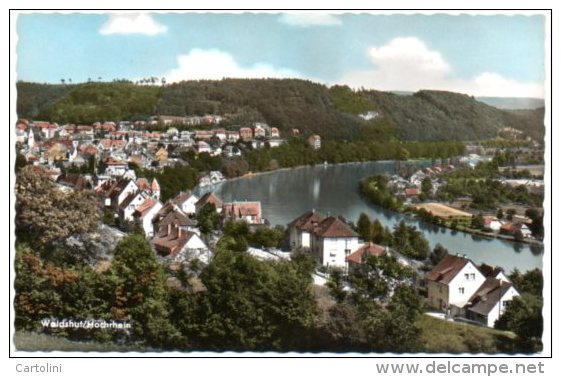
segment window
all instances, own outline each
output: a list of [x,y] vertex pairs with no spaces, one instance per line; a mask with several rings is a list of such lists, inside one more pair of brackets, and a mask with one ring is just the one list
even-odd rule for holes
[[350,249],[345,249],[345,255],[349,255],[351,251]]
[[475,279],[475,273],[465,273],[464,275],[466,280],[470,281],[474,281]]
[[465,290],[464,287],[460,287],[459,289],[459,293],[462,294],[464,294]]

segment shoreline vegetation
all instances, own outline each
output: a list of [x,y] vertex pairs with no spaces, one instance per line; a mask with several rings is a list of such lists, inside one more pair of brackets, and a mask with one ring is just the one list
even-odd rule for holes
[[[522,243],[543,246],[543,242],[538,240],[525,238],[517,239],[513,236],[497,233],[487,232],[470,227],[459,223],[458,218],[451,217],[447,219],[437,215],[430,211],[423,208],[418,208],[414,205],[410,204],[405,204],[393,193],[388,188],[388,181],[387,177],[380,175],[373,175],[365,178],[359,182],[359,190],[360,194],[373,204],[403,215],[415,218],[428,224],[449,229],[456,232],[461,232],[485,238],[493,238],[514,243]],[[472,218],[476,216],[472,214],[470,218],[464,217],[461,221],[466,224],[466,218],[470,223]],[[445,202],[435,200],[432,202],[447,206]]]

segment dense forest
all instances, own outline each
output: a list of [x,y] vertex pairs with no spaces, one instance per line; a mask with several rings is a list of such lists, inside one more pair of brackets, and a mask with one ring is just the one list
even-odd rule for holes
[[[543,108],[532,110],[503,111],[480,102],[469,96],[450,92],[422,91],[407,96],[372,90],[354,91],[344,85],[330,87],[308,81],[293,79],[226,79],[218,81],[205,80],[189,81],[161,86],[136,85],[124,80],[108,83],[60,84],[42,84],[17,82],[18,98],[17,109],[19,117],[46,120],[62,123],[92,123],[96,121],[145,119],[150,115],[173,115],[180,116],[218,114],[225,116],[225,127],[247,125],[257,121],[264,121],[279,128],[284,135],[297,127],[304,135],[318,134],[327,139],[344,139],[351,140],[364,137],[364,129],[372,125],[383,129],[385,137],[391,136],[404,141],[419,140],[479,140],[495,137],[501,128],[514,127],[540,141],[544,136]],[[366,121],[357,115],[370,111],[377,113],[376,118]]]

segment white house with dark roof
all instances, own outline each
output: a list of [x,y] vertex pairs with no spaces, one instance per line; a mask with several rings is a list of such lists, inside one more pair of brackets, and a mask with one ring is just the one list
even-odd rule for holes
[[335,267],[346,269],[346,257],[352,252],[358,249],[359,245],[359,238],[357,233],[352,230],[349,226],[339,218],[331,216],[324,219],[314,228],[312,238],[312,253],[322,266]]
[[494,327],[496,320],[503,314],[507,307],[514,297],[519,296],[518,292],[510,282],[491,277],[488,277],[481,286],[472,296],[469,301],[469,305],[466,311],[466,317],[470,319],[481,323],[489,327]]
[[457,256],[448,254],[427,274],[427,286],[429,305],[437,309],[444,310],[450,310],[452,314],[457,314],[468,302],[471,297],[479,288],[485,280],[484,276],[473,262],[467,258],[462,256]]
[[458,315],[481,323],[489,327],[494,327],[494,323],[502,314],[511,300],[519,294],[502,270],[483,264],[480,269],[470,260],[464,256],[446,255],[427,275],[427,285],[429,304],[434,308],[442,310],[452,316]]
[[176,205],[186,214],[191,215],[196,213],[196,209],[195,204],[200,200],[197,196],[191,193],[187,192],[180,192],[176,197],[172,199],[172,203]]

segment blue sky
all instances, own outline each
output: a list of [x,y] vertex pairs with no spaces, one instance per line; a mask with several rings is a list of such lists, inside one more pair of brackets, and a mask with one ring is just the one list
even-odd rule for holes
[[61,78],[81,83],[89,78],[108,80],[118,78],[137,79],[150,76],[165,77],[168,82],[192,79],[219,79],[223,77],[298,77],[331,85],[338,84],[384,90],[406,90],[433,89],[458,91],[473,95],[543,97],[544,77],[544,17],[539,15],[528,16],[482,15],[424,15],[328,14],[299,12],[290,14],[161,13],[51,14],[20,14],[18,18],[17,72],[19,80],[57,83]]

